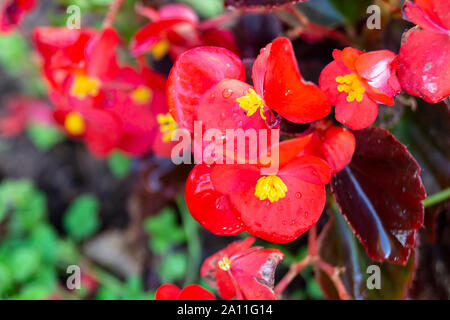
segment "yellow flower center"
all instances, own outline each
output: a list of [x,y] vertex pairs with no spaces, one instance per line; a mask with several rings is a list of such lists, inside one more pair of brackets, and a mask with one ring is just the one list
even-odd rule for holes
[[101,82],[100,80],[94,77],[90,77],[85,75],[77,75],[74,80],[70,92],[72,96],[76,96],[80,99],[84,99],[87,95],[94,96],[98,95]]
[[248,93],[245,95],[241,97],[236,99],[236,100],[239,104],[239,108],[240,107],[246,111],[247,111],[247,116],[252,116],[259,109],[261,117],[265,120],[266,118],[264,115],[263,111],[264,105],[264,101],[260,95],[255,92],[252,88],[250,88]]
[[165,134],[163,136],[163,142],[167,142],[171,141],[172,134],[178,127],[178,125],[170,114],[171,113],[166,113],[168,114],[158,114],[157,116],[157,120],[160,126],[160,131]]
[[277,201],[281,198],[285,197],[287,191],[287,187],[282,180],[282,179],[275,175],[271,175],[269,176],[265,176],[260,178],[257,182],[255,190],[255,196],[262,200],[268,199],[272,203]]
[[167,40],[162,40],[153,45],[151,51],[153,55],[156,60],[161,60],[167,53],[169,49],[170,44],[169,43]]
[[231,262],[227,257],[223,257],[218,263],[219,268],[224,271],[228,271],[229,270],[231,266]]
[[66,117],[64,122],[64,126],[69,133],[76,136],[79,135],[83,134],[85,131],[85,125],[83,117],[78,113],[76,112],[70,112]]
[[345,92],[349,94],[346,99],[348,102],[352,102],[355,100],[360,103],[363,99],[363,95],[366,90],[365,89],[356,75],[352,73],[344,76],[339,76],[335,79],[338,84],[339,82],[338,89],[339,92]]
[[131,97],[134,102],[140,104],[146,104],[152,100],[153,94],[152,90],[146,86],[141,86],[137,87],[131,94]]

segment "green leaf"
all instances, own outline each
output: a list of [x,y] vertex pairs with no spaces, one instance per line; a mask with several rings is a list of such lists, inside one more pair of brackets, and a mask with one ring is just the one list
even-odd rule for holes
[[31,232],[30,238],[32,246],[36,251],[40,253],[45,262],[49,263],[53,263],[57,252],[58,244],[58,237],[55,230],[49,224],[43,223],[34,228]]
[[58,143],[64,140],[65,136],[60,132],[58,128],[52,126],[36,124],[32,124],[27,127],[27,132],[30,139],[33,143],[39,150],[44,151],[48,150]]
[[78,197],[71,204],[64,215],[63,221],[63,225],[66,231],[74,240],[79,241],[86,239],[95,233],[99,227],[99,217],[98,219],[99,204],[95,196],[86,194]]
[[182,228],[176,223],[176,214],[174,210],[170,208],[164,208],[158,215],[147,218],[144,222],[144,228],[150,235],[149,245],[152,251],[157,254],[164,254],[174,245],[181,243],[185,240],[185,234]]
[[36,273],[39,268],[41,261],[38,252],[31,247],[27,246],[17,247],[11,254],[9,264],[12,277],[15,281],[22,282],[28,279]]
[[167,255],[162,262],[159,268],[159,273],[162,283],[172,282],[176,280],[180,279],[185,275],[187,268],[187,256],[185,252],[178,252]]
[[109,156],[108,160],[108,164],[110,169],[114,176],[118,178],[122,178],[126,177],[129,173],[130,169],[130,159],[122,153],[120,152],[114,152]]
[[224,11],[223,0],[206,0],[208,1],[202,0],[177,0],[177,2],[183,3],[191,7],[203,18],[212,18],[220,14]]
[[35,189],[33,183],[28,180],[5,180],[0,185],[0,218],[4,218],[4,216],[9,209],[12,213],[10,222],[8,225],[8,230],[14,234],[21,234],[39,224],[45,218],[46,210],[46,199],[44,194],[38,190]]
[[356,1],[352,0],[329,0],[334,7],[346,18],[349,22],[354,23],[366,15],[366,11],[368,6],[372,4],[372,0],[360,0]]

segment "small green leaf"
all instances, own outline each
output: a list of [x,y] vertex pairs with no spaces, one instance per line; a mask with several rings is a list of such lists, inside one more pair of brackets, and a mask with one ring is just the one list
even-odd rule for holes
[[334,7],[350,22],[353,23],[357,21],[366,15],[366,11],[368,7],[372,2],[371,0],[360,0],[356,1],[352,0],[329,0]]
[[27,131],[29,138],[38,149],[44,151],[48,150],[58,143],[64,140],[64,136],[56,127],[52,126],[36,124],[32,124],[28,126]]
[[13,279],[16,281],[22,282],[28,279],[33,275],[34,275],[39,268],[41,262],[38,252],[32,248],[28,246],[23,246],[16,248],[11,254],[9,264]]
[[110,155],[108,159],[108,164],[111,171],[114,175],[114,176],[118,178],[122,178],[126,177],[129,173],[130,169],[130,159],[122,153],[120,152],[115,152]]
[[208,1],[202,0],[178,0],[177,2],[183,3],[191,7],[203,18],[212,18],[222,13],[224,9],[223,0],[206,0]]
[[153,252],[159,254],[164,254],[174,245],[181,243],[185,240],[185,234],[182,228],[177,224],[176,219],[176,215],[174,210],[170,208],[164,208],[158,215],[151,217],[147,218],[144,222],[144,228],[150,235],[149,245]]
[[99,229],[99,220],[98,216],[99,206],[98,200],[92,195],[82,195],[73,201],[65,213],[63,220],[63,224],[66,231],[74,240],[79,241],[83,240],[94,234]]
[[159,268],[159,274],[163,283],[170,282],[180,279],[185,275],[187,268],[187,256],[185,252],[175,252],[177,253],[172,253],[166,256],[162,262]]

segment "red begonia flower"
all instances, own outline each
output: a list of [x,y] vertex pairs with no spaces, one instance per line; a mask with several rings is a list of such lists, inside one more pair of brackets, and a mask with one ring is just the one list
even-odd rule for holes
[[33,10],[37,2],[36,0],[3,0],[0,6],[0,32],[7,32],[18,26],[29,12]]
[[[226,49],[213,47],[201,47],[190,50],[179,57],[174,66],[169,77],[168,90],[168,96],[169,108],[176,121],[183,127],[192,130],[194,120],[203,119],[207,112],[211,115],[209,119],[214,118],[216,123],[221,123],[226,119],[230,122],[235,121],[240,123],[237,127],[246,129],[246,124],[255,129],[262,128],[268,109],[275,111],[288,120],[299,123],[308,123],[323,118],[328,115],[331,107],[327,99],[317,86],[302,79],[297,64],[291,42],[286,38],[277,38],[270,44],[266,48],[262,49],[253,66],[253,88],[244,82],[245,76],[245,70],[243,64],[238,57]],[[242,116],[243,111],[251,120],[245,120]]]
[[[319,218],[325,205],[325,186],[331,178],[331,169],[325,161],[315,156],[300,154],[311,139],[310,135],[283,142],[273,148],[279,147],[279,170],[277,174],[261,175],[262,165],[245,165],[234,164],[196,167],[188,180],[186,188],[186,198],[187,204],[194,218],[200,222],[205,228],[217,234],[230,235],[241,232],[243,228],[251,234],[271,242],[284,243],[294,240],[313,226]],[[202,211],[200,207],[206,204],[209,210]]]
[[133,55],[138,56],[150,51],[156,59],[161,59],[168,52],[174,61],[181,53],[195,47],[212,45],[226,48],[236,53],[238,52],[237,46],[235,42],[234,36],[230,31],[214,27],[202,28],[197,15],[191,8],[183,4],[170,4],[162,7],[157,11],[147,7],[138,6],[138,11],[153,21],[137,31],[132,40],[130,48]]
[[354,154],[356,145],[354,135],[348,130],[342,127],[336,126],[329,120],[322,120],[314,123],[312,126],[312,136],[310,141],[304,150],[304,154],[308,154],[316,156],[326,161],[331,168],[333,175],[345,168],[350,162]]
[[245,239],[234,242],[225,248],[205,260],[201,269],[201,277],[207,281],[212,287],[217,288],[219,295],[224,299],[231,299],[236,296],[239,299],[252,300],[275,300],[276,296],[273,290],[275,269],[285,256],[281,251],[274,249],[265,249],[262,247],[251,247],[255,240],[252,236]]
[[450,24],[449,19],[450,5],[450,1],[434,0],[417,0],[406,2],[404,9],[405,16],[418,25],[421,29],[417,27],[406,32],[403,37],[403,44],[400,50],[398,57],[399,64],[398,75],[401,86],[409,94],[420,97],[429,102],[434,103],[438,103],[450,95],[450,53]]
[[364,53],[351,47],[346,47],[343,51],[337,50],[333,50],[333,56],[335,60],[326,66],[322,72],[319,81],[320,87],[328,97],[332,105],[335,105],[335,115],[337,120],[343,124],[354,130],[359,130],[369,126],[374,122],[378,114],[378,103],[390,105],[394,104],[393,97],[400,92],[400,86],[396,74],[397,67],[396,56],[393,52],[387,50],[383,50]]
[[156,292],[155,300],[216,300],[215,296],[210,292],[204,288],[198,285],[194,284],[188,285],[184,289],[180,290],[177,286],[169,283],[170,284],[165,284],[159,287]]

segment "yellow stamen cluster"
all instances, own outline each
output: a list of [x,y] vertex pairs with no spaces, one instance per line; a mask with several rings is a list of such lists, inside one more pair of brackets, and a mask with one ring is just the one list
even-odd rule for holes
[[231,262],[227,257],[223,257],[218,263],[219,268],[224,271],[228,271],[229,270],[231,266]]
[[282,179],[275,175],[271,175],[269,176],[265,176],[260,178],[257,182],[255,190],[255,196],[262,200],[268,199],[272,203],[277,201],[281,198],[285,197],[287,191],[287,187],[282,180]]
[[352,73],[344,76],[339,76],[335,79],[338,84],[339,82],[338,89],[339,92],[345,92],[349,94],[346,99],[349,103],[355,101],[360,102],[363,100],[363,95],[366,90],[365,89],[358,78],[357,75]]
[[151,51],[153,55],[156,60],[161,60],[167,53],[169,49],[169,42],[166,40],[162,40],[153,45]]
[[64,126],[69,133],[76,136],[79,135],[83,134],[85,130],[85,125],[83,117],[77,112],[70,112],[66,117],[64,122]]
[[266,118],[264,115],[263,110],[264,106],[264,102],[261,96],[256,93],[252,88],[250,88],[248,93],[245,95],[241,97],[236,99],[236,100],[239,104],[240,107],[246,111],[247,111],[247,116],[252,116],[255,112],[260,111],[261,118],[265,120]]
[[89,95],[94,97],[98,95],[101,82],[100,80],[94,77],[90,77],[86,75],[77,75],[74,80],[71,89],[70,94],[79,98],[79,99],[83,99]]
[[153,96],[153,92],[152,91],[149,87],[142,85],[138,87],[131,93],[131,97],[134,102],[140,104],[146,104],[150,102]]
[[171,141],[172,134],[178,127],[178,125],[170,114],[171,113],[166,113],[168,114],[158,114],[157,116],[157,120],[160,126],[160,131],[165,134],[163,136],[163,142],[167,142]]

